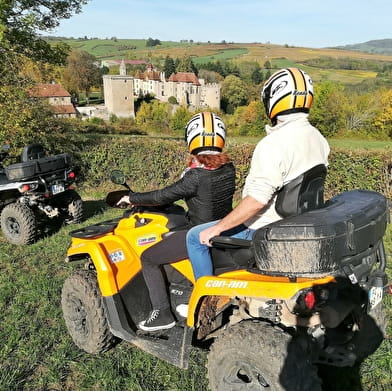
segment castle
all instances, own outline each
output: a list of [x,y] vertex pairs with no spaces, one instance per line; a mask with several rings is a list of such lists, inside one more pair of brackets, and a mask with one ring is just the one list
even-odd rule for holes
[[178,104],[190,106],[195,109],[202,108],[220,109],[220,84],[216,83],[206,84],[203,79],[199,79],[194,73],[184,72],[180,72],[173,74],[166,80],[165,74],[154,69],[152,65],[148,65],[145,72],[137,71],[134,76],[127,75],[125,63],[123,60],[120,65],[120,70],[119,75],[103,75],[103,81],[105,106],[109,114],[114,114],[119,117],[135,117],[134,102],[135,98],[144,95],[150,94],[160,101],[167,102],[170,97],[174,97]]

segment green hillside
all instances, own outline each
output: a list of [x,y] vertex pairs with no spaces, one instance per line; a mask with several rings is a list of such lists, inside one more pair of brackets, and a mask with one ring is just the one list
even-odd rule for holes
[[224,41],[219,43],[186,41],[182,42],[166,41],[160,41],[160,45],[152,46],[147,46],[147,39],[118,39],[114,37],[105,39],[87,38],[75,38],[45,37],[47,41],[51,43],[65,42],[73,48],[86,51],[100,59],[108,59],[135,58],[142,59],[149,56],[166,56],[177,57],[186,54],[195,58],[197,62],[224,59],[237,59],[243,61],[260,61],[271,58],[279,60],[302,61],[325,56],[330,56],[335,58],[352,57],[357,59],[392,62],[392,40],[368,41],[375,42],[371,47],[377,48],[376,43],[387,51],[389,41],[390,52],[386,55],[381,52],[371,55],[365,51],[361,52],[353,52],[355,45],[349,45],[345,47],[320,49],[277,45],[261,43],[228,43]]
[[392,55],[392,39],[384,39],[380,40],[372,40],[362,43],[347,45],[335,47],[337,48],[345,50],[365,52],[368,53],[377,54]]
[[[179,42],[169,41],[160,41],[159,45],[147,46],[148,40],[144,39],[118,39],[114,37],[105,39],[87,38],[73,38],[45,37],[51,43],[65,42],[74,49],[87,51],[99,60],[111,60],[129,59],[142,60],[156,64],[162,65],[165,57],[169,56],[175,59],[186,56],[190,56],[196,65],[216,61],[230,60],[236,62],[258,62],[263,69],[267,60],[273,68],[292,66],[299,66],[310,72],[314,81],[328,80],[345,84],[358,84],[367,79],[373,79],[378,75],[373,63],[380,63],[382,68],[384,63],[391,67],[392,61],[392,45],[390,55],[373,53],[372,54],[362,51],[340,48],[324,48],[320,49],[277,45],[258,42],[251,43],[203,42],[183,41]],[[341,63],[347,62],[347,58],[353,62],[364,64],[360,67],[347,65],[342,67]],[[327,59],[327,61],[319,62],[314,59]]]
[[[141,39],[118,39],[114,37],[106,39],[88,38],[75,38],[45,37],[46,40],[51,43],[65,42],[73,48],[78,50],[82,50],[86,51],[100,59],[118,59],[131,56],[133,53],[144,52],[147,48],[146,46],[147,40]],[[185,43],[167,41],[165,42],[161,42],[160,48],[182,47],[188,45]]]

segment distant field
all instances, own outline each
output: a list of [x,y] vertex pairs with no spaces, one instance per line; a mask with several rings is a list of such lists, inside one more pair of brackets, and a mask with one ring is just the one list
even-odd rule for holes
[[[191,56],[195,64],[202,64],[210,61],[225,60],[231,60],[239,62],[248,61],[257,61],[263,69],[266,60],[270,62],[274,68],[293,66],[300,66],[309,72],[314,81],[325,80],[340,82],[344,84],[355,84],[367,79],[376,77],[376,72],[353,70],[319,69],[304,65],[303,62],[310,59],[326,56],[335,58],[348,57],[355,59],[382,61],[392,63],[392,56],[375,54],[339,49],[331,49],[325,48],[319,49],[276,45],[260,43],[210,43],[162,41],[160,46],[146,47],[146,40],[140,39],[107,39],[65,39],[65,42],[75,49],[87,51],[101,60],[108,59],[149,59],[153,57],[162,59],[168,56],[176,59],[185,56]],[[51,38],[50,43],[59,42]]]
[[248,49],[244,48],[239,48],[237,49],[225,49],[215,54],[207,56],[202,56],[194,58],[193,61],[196,64],[201,64],[219,60],[229,60],[240,57],[248,53]]
[[[137,58],[141,53],[141,57],[152,50],[156,50],[156,47],[150,48],[146,46],[146,40],[136,39],[66,39],[61,41],[65,42],[73,48],[86,51],[100,59],[119,59],[132,57],[133,55],[137,53]],[[185,43],[166,41],[159,46],[160,49],[169,50],[173,47],[180,48],[189,46],[189,43]],[[51,38],[50,43],[56,43],[60,40],[52,40]]]
[[[119,60],[125,55],[132,56],[134,55],[139,56],[149,52],[157,55],[168,54],[173,57],[186,54],[198,57],[216,56],[228,50],[233,50],[236,56],[244,61],[256,61],[264,63],[267,60],[272,60],[285,59],[295,62],[301,62],[313,58],[324,56],[328,56],[337,58],[344,57],[392,62],[392,56],[374,54],[338,49],[318,49],[286,46],[258,43],[197,43],[184,42],[162,41],[160,45],[152,47],[146,47],[146,40],[138,39],[120,39],[116,40],[108,39],[67,39],[64,41],[74,48],[85,50],[102,59],[109,57],[116,56]],[[50,43],[55,43],[59,41],[51,38]],[[132,46],[136,49],[126,49],[127,46]]]

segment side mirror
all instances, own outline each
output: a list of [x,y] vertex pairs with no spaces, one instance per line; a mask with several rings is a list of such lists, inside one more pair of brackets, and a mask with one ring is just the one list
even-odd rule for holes
[[129,186],[126,182],[125,174],[120,170],[113,170],[110,175],[110,178],[112,182],[118,185],[122,185],[130,191],[131,191],[130,187]]
[[110,175],[110,180],[114,183],[120,185],[124,185],[126,184],[125,175],[122,171],[118,170],[113,170]]

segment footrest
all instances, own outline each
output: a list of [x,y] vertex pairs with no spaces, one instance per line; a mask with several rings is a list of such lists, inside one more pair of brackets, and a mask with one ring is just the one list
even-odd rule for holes
[[117,227],[118,223],[121,219],[120,218],[114,219],[95,224],[90,226],[75,230],[70,232],[69,235],[76,238],[91,238],[98,237],[113,231]]

